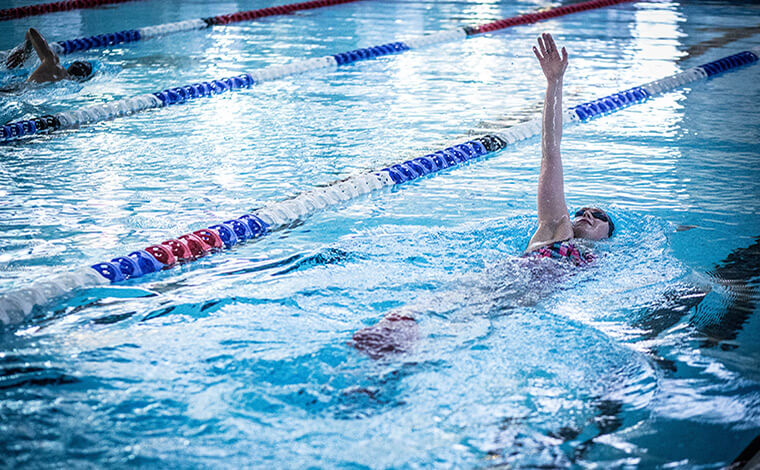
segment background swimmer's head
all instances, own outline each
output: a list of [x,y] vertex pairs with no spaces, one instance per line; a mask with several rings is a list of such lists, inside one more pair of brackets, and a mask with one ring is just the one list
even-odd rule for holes
[[68,66],[67,71],[71,78],[78,81],[84,81],[90,78],[92,74],[93,70],[92,64],[88,62],[84,61],[74,61]]
[[614,224],[610,216],[604,210],[594,207],[585,207],[576,211],[572,222],[574,238],[583,238],[593,240],[599,240],[611,237],[615,228]]

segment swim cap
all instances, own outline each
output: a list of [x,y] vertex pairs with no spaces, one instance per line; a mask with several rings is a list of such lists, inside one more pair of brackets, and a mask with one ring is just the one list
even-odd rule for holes
[[611,238],[615,229],[615,226],[611,217],[608,212],[605,211],[606,214],[608,218],[608,223],[609,227],[608,234],[608,238]]
[[92,74],[93,68],[91,63],[86,61],[74,61],[68,66],[67,71],[71,77],[78,81],[83,81],[89,79]]

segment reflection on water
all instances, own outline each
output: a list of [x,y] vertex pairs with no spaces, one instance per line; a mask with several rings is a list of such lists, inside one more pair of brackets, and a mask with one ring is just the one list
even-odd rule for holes
[[750,26],[734,27],[704,28],[706,31],[723,33],[720,36],[703,41],[699,43],[690,45],[686,50],[686,54],[679,59],[679,62],[695,57],[699,57],[713,49],[717,49],[743,39],[751,38],[760,34],[760,24]]

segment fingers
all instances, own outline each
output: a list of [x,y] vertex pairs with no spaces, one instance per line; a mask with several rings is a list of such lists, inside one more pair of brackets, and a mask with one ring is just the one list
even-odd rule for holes
[[552,61],[558,60],[567,66],[568,58],[568,54],[565,47],[562,47],[561,52],[557,50],[556,44],[551,34],[549,33],[543,33],[537,38],[538,48],[533,45],[533,51],[539,61],[543,63],[544,61],[548,59]]
[[556,45],[551,34],[547,33],[543,34],[545,44],[546,44],[547,48],[547,52],[551,53],[555,51],[556,51]]
[[14,53],[10,54],[6,60],[6,67],[10,69],[15,68],[17,68],[23,61],[21,58],[21,53],[20,55],[19,51],[15,51]]

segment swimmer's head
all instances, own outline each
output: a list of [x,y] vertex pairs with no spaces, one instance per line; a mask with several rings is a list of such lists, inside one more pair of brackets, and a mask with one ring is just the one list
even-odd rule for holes
[[611,237],[615,228],[614,224],[610,216],[604,210],[594,207],[584,207],[575,212],[572,223],[574,238],[583,238],[593,240],[599,240]]
[[88,62],[84,61],[74,61],[67,67],[67,72],[72,79],[79,81],[84,81],[90,78],[92,74],[93,70],[92,64]]

